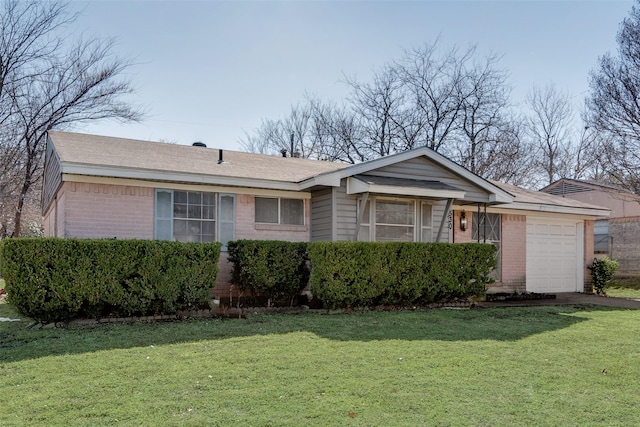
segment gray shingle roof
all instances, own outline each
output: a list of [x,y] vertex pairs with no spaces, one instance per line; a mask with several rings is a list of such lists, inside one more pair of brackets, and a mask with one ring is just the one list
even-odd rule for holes
[[112,137],[54,131],[50,131],[49,136],[54,145],[61,162],[104,167],[125,168],[141,170],[173,172],[287,182],[299,182],[326,172],[335,171],[349,166],[348,164],[250,153],[227,150],[223,150],[224,164],[218,164],[219,149],[199,147]]
[[568,198],[558,196],[543,192],[524,189],[516,186],[496,181],[491,181],[497,186],[510,193],[515,196],[514,203],[527,203],[543,205],[560,206],[574,208],[597,209],[603,209],[608,210],[608,208],[594,205]]

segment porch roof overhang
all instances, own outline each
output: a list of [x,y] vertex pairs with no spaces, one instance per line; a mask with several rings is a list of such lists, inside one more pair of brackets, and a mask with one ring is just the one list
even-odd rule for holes
[[440,181],[420,180],[364,175],[356,175],[351,177],[347,178],[347,194],[375,193],[376,194],[395,195],[424,197],[436,199],[463,199],[465,195],[465,191]]

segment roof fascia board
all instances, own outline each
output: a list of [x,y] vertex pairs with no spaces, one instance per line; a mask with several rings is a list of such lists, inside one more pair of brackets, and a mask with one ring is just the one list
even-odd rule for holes
[[223,193],[245,194],[249,195],[262,196],[279,197],[295,199],[311,199],[311,193],[303,191],[292,191],[255,188],[234,187],[203,184],[191,184],[163,181],[156,181],[121,178],[97,176],[79,175],[64,173],[62,182],[71,182],[110,185],[128,186],[190,191],[205,191]]
[[516,210],[520,211],[553,213],[568,214],[584,215],[596,217],[609,217],[610,213],[610,209],[588,208],[573,207],[556,205],[550,205],[531,203],[516,202],[514,203],[497,206],[496,209],[503,209],[507,211],[511,211]]
[[148,170],[92,165],[87,165],[62,162],[61,167],[63,173],[74,175],[82,175],[158,181],[167,181],[187,183],[215,185],[237,187],[260,188],[290,191],[300,191],[301,189],[298,183],[223,176],[181,173],[166,171]]

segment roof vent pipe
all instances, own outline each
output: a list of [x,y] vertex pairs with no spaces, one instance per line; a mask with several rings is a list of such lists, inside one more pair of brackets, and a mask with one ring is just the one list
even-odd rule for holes
[[219,149],[219,154],[217,163],[220,164],[224,163],[223,156],[223,150],[221,149]]
[[286,148],[282,148],[280,151],[282,155],[282,157],[285,157],[286,159],[287,155],[287,150]]
[[198,141],[192,143],[192,146],[197,147],[202,147],[206,148],[207,147],[205,143]]

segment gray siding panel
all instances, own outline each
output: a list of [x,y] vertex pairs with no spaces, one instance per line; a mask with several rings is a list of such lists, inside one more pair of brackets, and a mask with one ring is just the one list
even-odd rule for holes
[[368,172],[367,175],[384,176],[389,177],[411,179],[436,180],[453,186],[466,192],[465,200],[470,201],[483,202],[487,202],[489,194],[482,189],[467,181],[447,170],[433,163],[422,157],[416,158]]
[[[432,230],[433,234],[432,238],[432,242],[436,242],[440,225],[443,219],[443,215],[446,207],[447,201],[443,200],[437,202],[432,205],[432,212],[433,226]],[[450,234],[448,226],[448,217],[444,217],[445,222],[441,237],[440,242],[450,242],[449,238]]]
[[311,199],[311,241],[330,241],[332,238],[332,226],[333,222],[332,213],[333,209],[332,204],[332,192],[330,188],[318,191],[312,192]]
[[341,241],[346,241],[353,240],[355,229],[357,206],[357,196],[353,195],[347,195],[346,190],[346,180],[342,179],[340,187],[335,189],[336,194],[337,214],[337,233],[336,240]]

